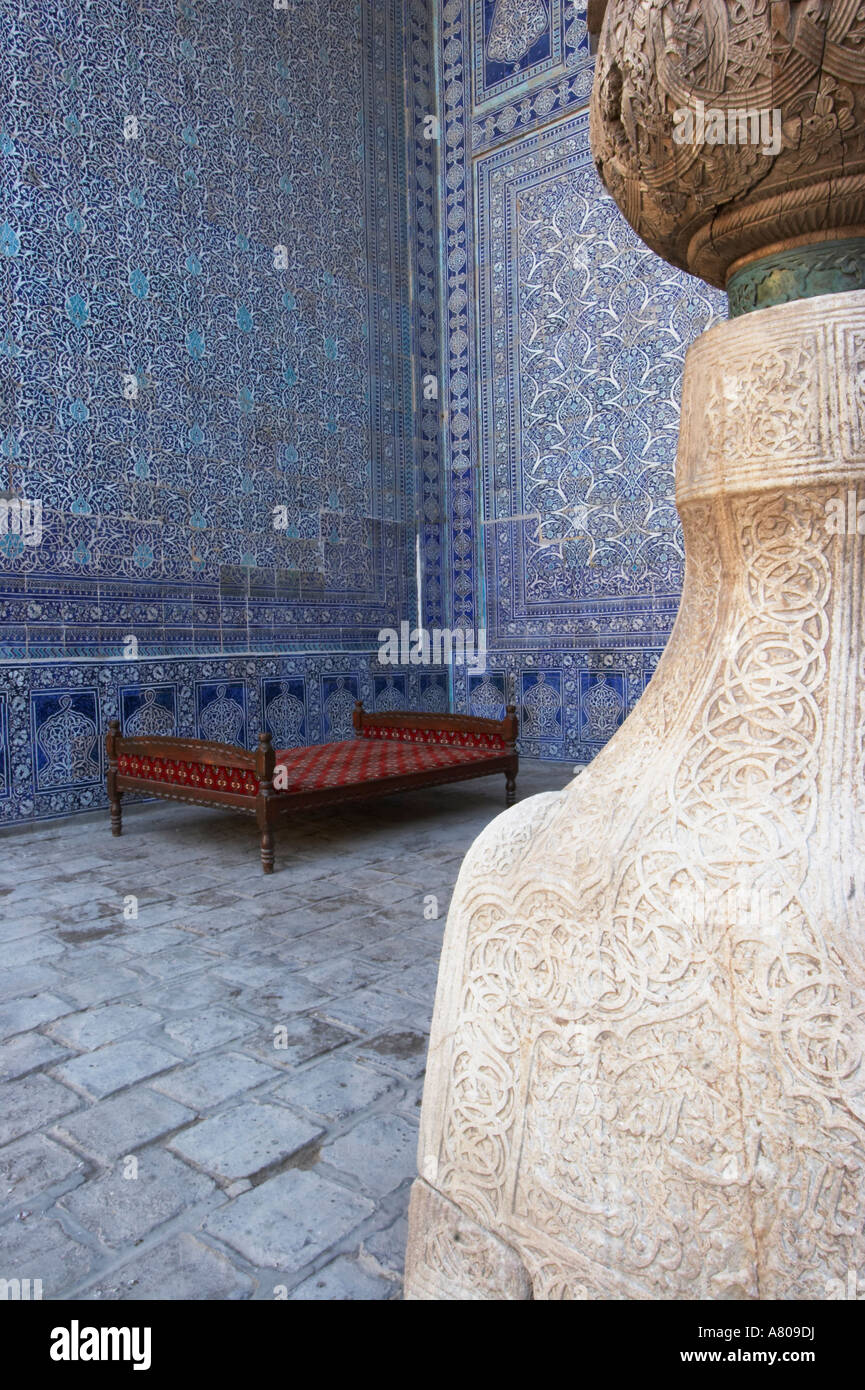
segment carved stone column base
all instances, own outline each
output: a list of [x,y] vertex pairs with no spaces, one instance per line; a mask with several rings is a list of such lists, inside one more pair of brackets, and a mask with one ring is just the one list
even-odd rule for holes
[[563,792],[529,799],[496,819],[472,846],[461,871],[447,925],[426,1081],[406,1287],[411,1298],[519,1297],[524,1266],[536,1298],[815,1299],[843,1296],[853,1274],[865,1288],[865,672],[865,537],[856,531],[856,500],[865,504],[865,291],[768,308],[714,328],[691,348],[686,367],[676,490],[688,549],[686,583],[676,628],[656,675],[632,716],[587,770]]
[[413,1185],[410,1203],[407,1255],[406,1299],[413,1300],[521,1301],[532,1298],[531,1283],[519,1256],[509,1247],[466,1215],[463,1211],[419,1178]]

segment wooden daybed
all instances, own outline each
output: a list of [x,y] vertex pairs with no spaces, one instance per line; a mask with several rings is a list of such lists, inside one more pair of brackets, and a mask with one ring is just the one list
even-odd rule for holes
[[274,867],[273,829],[280,818],[318,807],[499,773],[506,777],[506,806],[514,805],[518,758],[516,750],[517,721],[513,704],[502,720],[452,714],[428,714],[405,711],[371,714],[357,701],[353,714],[354,739],[286,750],[273,750],[270,733],[261,733],[255,752],[225,744],[172,736],[124,737],[116,720],[111,721],[106,737],[108,760],[107,783],[113,836],[122,834],[121,796],[125,790],[202,805],[224,806],[255,817],[259,828],[262,870],[270,874]]

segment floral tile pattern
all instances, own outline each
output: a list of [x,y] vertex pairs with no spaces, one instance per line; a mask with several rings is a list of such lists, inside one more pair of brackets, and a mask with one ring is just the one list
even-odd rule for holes
[[[253,9],[235,0],[217,6],[161,0],[133,10],[122,0],[95,7],[0,2],[10,99],[0,117],[0,223],[7,228],[0,249],[5,314],[0,351],[5,406],[0,437],[12,484],[44,506],[42,544],[0,556],[0,604],[13,642],[23,629],[28,657],[114,656],[129,632],[149,654],[174,654],[206,640],[217,650],[284,647],[287,638],[339,645],[346,626],[369,643],[382,624],[400,620],[413,588],[414,556],[392,536],[414,511],[408,234],[403,208],[408,182],[407,129],[401,100],[409,33],[398,0],[290,0],[286,6]],[[239,572],[249,581],[243,606],[226,604],[225,572]],[[279,570],[300,577],[297,591],[275,589]]]
[[416,512],[423,509],[424,601],[440,619],[443,602],[438,404],[415,404],[415,363],[434,373],[438,362],[435,153],[422,128],[432,102],[431,10],[424,0],[297,0],[251,8],[240,0],[49,5],[42,0],[0,0],[5,78],[0,130],[0,484],[43,502],[42,542],[32,548],[0,542],[0,816],[24,820],[102,804],[102,739],[110,717],[137,733],[186,733],[248,743],[266,726],[281,746],[334,737],[346,714],[322,675],[336,661],[347,692],[375,696],[368,675],[379,628],[417,620]]
[[683,355],[695,337],[726,311],[724,297],[663,263],[638,242],[596,177],[589,148],[587,104],[591,81],[584,5],[560,5],[551,0],[444,0],[439,31],[444,157],[442,170],[444,399],[447,412],[443,449],[449,485],[449,623],[487,630],[487,676],[454,669],[454,698],[462,709],[503,703],[503,688],[521,709],[523,754],[588,761],[601,748],[638,699],[672,629],[682,584],[683,550],[672,494]]

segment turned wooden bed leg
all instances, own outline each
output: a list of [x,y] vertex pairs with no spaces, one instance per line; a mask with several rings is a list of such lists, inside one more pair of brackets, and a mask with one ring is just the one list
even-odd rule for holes
[[265,826],[261,833],[260,842],[260,847],[262,870],[266,875],[274,872],[274,839],[272,831],[269,826]]
[[516,798],[516,775],[515,771],[509,771],[505,773],[506,779],[506,807],[510,808],[515,804]]
[[262,870],[266,875],[274,872],[274,841],[272,827],[275,816],[275,804],[272,784],[275,766],[275,754],[269,732],[261,732],[259,736],[259,744],[256,756],[256,772],[259,782],[259,789],[256,811],[257,822],[260,832],[260,847]]
[[120,728],[119,721],[115,719],[109,722],[109,727],[106,737],[106,748],[108,757],[107,792],[109,798],[111,831],[113,836],[120,836],[122,832],[122,819],[121,794],[117,788],[117,745],[120,735]]

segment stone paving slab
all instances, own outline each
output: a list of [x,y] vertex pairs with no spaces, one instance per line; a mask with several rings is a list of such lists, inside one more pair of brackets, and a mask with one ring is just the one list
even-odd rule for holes
[[155,1007],[167,1016],[199,1008],[226,999],[226,983],[212,974],[201,972],[190,979],[185,977],[182,982],[161,984],[149,979],[142,981],[139,976],[139,1002],[150,1009]]
[[367,1191],[382,1196],[416,1175],[417,1127],[401,1116],[376,1114],[362,1119],[354,1128],[323,1147],[321,1151],[322,1160],[340,1171],[355,1176]]
[[141,976],[119,966],[109,965],[88,975],[77,975],[75,963],[64,959],[59,962],[60,969],[65,972],[57,987],[76,1009],[99,1005],[141,989]]
[[205,1229],[225,1242],[254,1264],[292,1273],[302,1270],[324,1252],[345,1237],[376,1209],[372,1201],[312,1172],[295,1169],[273,1177],[208,1218]]
[[[3,959],[4,967],[25,967],[36,962],[44,963],[48,960],[54,960],[65,952],[65,944],[53,938],[46,922],[46,929],[3,943]],[[4,997],[15,997],[11,994],[4,994]],[[4,906],[0,902],[0,910]]]
[[171,1299],[185,1301],[223,1300],[234,1301],[248,1298],[256,1282],[248,1275],[240,1272],[226,1255],[185,1232],[128,1261],[111,1278],[103,1278],[77,1295],[85,1300],[142,1301]]
[[62,943],[57,943],[50,935],[43,938],[43,934],[51,932],[51,922],[42,915],[29,915],[28,909],[22,906],[17,907],[7,895],[0,900],[0,940],[4,947],[4,959],[7,948],[14,963],[33,958],[30,952],[33,948],[30,943],[41,941],[43,945],[53,944],[57,952],[63,949]]
[[71,1005],[52,994],[48,993],[29,998],[17,999],[0,1006],[0,1038],[5,1039],[40,1026],[71,1012]]
[[354,992],[345,999],[332,1002],[317,1009],[318,1015],[340,1025],[347,1025],[365,1033],[380,1031],[384,1024],[408,1024],[413,1006],[411,1001],[404,996],[393,994],[373,986]]
[[101,1101],[90,1108],[63,1121],[56,1126],[56,1134],[86,1155],[104,1163],[131,1152],[145,1144],[164,1137],[195,1119],[194,1112],[165,1097],[142,1088],[126,1091],[122,1096]]
[[426,1005],[434,998],[438,974],[437,960],[416,964],[389,977],[389,988],[398,993],[406,993]]
[[290,970],[295,971],[326,962],[331,962],[337,957],[360,951],[364,938],[363,932],[365,924],[374,924],[374,919],[363,917],[353,923],[347,939],[343,924],[336,924],[332,934],[330,928],[308,931],[295,940],[284,938],[280,943],[275,933],[271,933],[271,945],[276,948]]
[[[94,978],[100,982],[113,970],[123,967],[129,967],[131,958],[117,942],[101,940],[93,943],[82,943],[66,944],[63,956],[56,962],[64,977],[64,990],[68,994],[71,980],[93,984]],[[115,996],[107,995],[106,1002]],[[94,999],[87,1003],[96,1003]]]
[[79,1106],[81,1101],[75,1093],[46,1075],[36,1073],[6,1084],[3,1089],[2,1107],[0,1111],[0,1147],[22,1135],[33,1132]]
[[111,1043],[92,1052],[82,1054],[53,1068],[52,1074],[66,1084],[83,1092],[94,1100],[102,1099],[134,1083],[178,1065],[179,1057],[152,1043],[140,1040]]
[[257,1026],[256,1020],[226,1005],[215,1004],[210,1007],[167,1022],[164,1027],[164,1033],[177,1048],[188,1055],[209,1051],[217,1046],[235,1041],[254,1032]]
[[16,1205],[49,1191],[73,1177],[80,1178],[85,1165],[78,1157],[43,1134],[32,1134],[0,1147],[0,1208]]
[[401,1214],[391,1225],[377,1230],[364,1238],[360,1246],[360,1257],[365,1265],[392,1276],[401,1278],[404,1271],[405,1253],[408,1231],[407,1215]]
[[359,1051],[359,1056],[373,1065],[411,1077],[421,1076],[425,1068],[427,1038],[425,1034],[408,1029],[402,1030],[397,1029],[384,1032],[366,1042]]
[[280,986],[286,982],[286,965],[271,953],[249,960],[229,960],[216,966],[213,973],[221,980],[227,981],[229,985],[236,985],[242,989],[262,989],[269,985]]
[[396,1080],[359,1064],[354,1056],[341,1052],[327,1057],[317,1066],[297,1071],[270,1092],[273,1098],[333,1120],[342,1119],[373,1104],[397,1085]]
[[143,925],[139,922],[134,931],[124,931],[121,943],[124,949],[135,955],[154,955],[168,948],[188,944],[188,934],[177,927]]
[[57,1220],[42,1220],[34,1216],[29,1216],[22,1220],[12,1218],[2,1228],[4,1278],[41,1279],[43,1299],[55,1299],[65,1296],[69,1289],[90,1274],[99,1259],[97,1252],[67,1234]]
[[160,1021],[160,1013],[156,1010],[143,1008],[135,1002],[122,1002],[68,1014],[58,1022],[52,1024],[48,1031],[52,1037],[73,1047],[96,1048]]
[[290,1296],[290,1301],[344,1301],[353,1300],[372,1301],[393,1299],[397,1291],[393,1283],[366,1271],[356,1259],[341,1256],[298,1285]]
[[69,1056],[69,1049],[37,1032],[20,1033],[0,1044],[0,1082],[14,1079],[51,1063],[61,1061]]
[[243,990],[238,997],[238,1002],[247,1010],[259,1016],[279,1022],[292,1014],[301,1013],[322,1004],[328,997],[326,991],[304,979],[291,977],[283,967],[283,979],[260,989]]
[[254,1038],[246,1042],[246,1049],[267,1063],[279,1066],[295,1066],[330,1052],[337,1047],[358,1041],[359,1034],[314,1016],[299,1016],[283,1024],[277,1024],[256,1034]]
[[[317,813],[279,830],[276,874],[261,875],[247,819],[161,803],[129,805],[121,840],[111,838],[106,815],[51,822],[3,837],[0,858],[0,1167],[0,1245],[4,1278],[42,1278],[45,1298],[372,1301],[399,1297],[428,1033],[448,901],[468,844],[502,808],[501,778],[378,801],[376,808]],[[570,767],[525,764],[519,782],[522,795],[567,784]],[[129,922],[122,913],[129,894],[137,898],[138,916]],[[423,916],[429,894],[437,896],[438,920]]]
[[215,953],[208,953],[202,958],[202,946],[189,943],[142,959],[139,967],[154,979],[170,983],[182,976],[195,973],[212,964],[216,958]]
[[162,1149],[152,1148],[139,1156],[133,1164],[122,1161],[96,1178],[61,1198],[58,1205],[106,1245],[113,1247],[137,1243],[152,1230],[201,1201],[216,1189],[213,1182],[205,1175],[194,1170]]
[[380,974],[380,967],[364,961],[356,955],[334,959],[329,959],[310,967],[304,972],[306,979],[320,986],[334,996],[342,996],[379,978]]
[[413,939],[401,935],[388,937],[363,945],[360,958],[371,965],[407,966],[415,964],[418,959],[418,945]]
[[210,1173],[229,1181],[241,1178],[252,1178],[277,1164],[283,1164],[310,1146],[323,1135],[324,1130],[281,1107],[270,1104],[250,1102],[224,1111],[182,1132],[169,1144],[172,1150]]
[[276,1081],[281,1075],[276,1069],[238,1052],[221,1052],[189,1065],[182,1066],[168,1075],[156,1077],[151,1081],[151,1086],[201,1114],[242,1092],[247,1092],[265,1083]]

